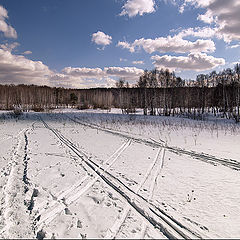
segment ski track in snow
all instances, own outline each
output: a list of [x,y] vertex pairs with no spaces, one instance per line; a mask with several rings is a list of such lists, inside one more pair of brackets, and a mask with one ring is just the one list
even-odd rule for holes
[[[151,183],[149,195],[147,199],[149,203],[151,201],[154,193],[154,189],[157,183],[157,179],[163,167],[164,161],[165,152],[165,148],[162,148],[161,150],[160,161],[159,162],[153,178]],[[139,239],[144,239],[147,230],[147,226],[143,220],[141,227],[141,230],[140,235],[135,238]],[[156,158],[158,158],[158,156],[160,153],[160,152],[158,152]]]
[[143,143],[147,145],[158,147],[164,147],[168,150],[174,153],[187,155],[193,158],[194,159],[200,160],[208,163],[215,164],[221,164],[224,166],[229,167],[235,170],[240,170],[240,164],[237,160],[231,159],[222,158],[218,158],[212,155],[205,153],[204,152],[200,153],[194,151],[172,146],[168,146],[164,141],[160,140],[150,139],[146,139],[142,138],[132,135],[120,132],[106,128],[104,128],[95,124],[93,124],[87,123],[82,121],[77,117],[74,119],[65,114],[67,118],[77,123],[91,128],[98,129],[102,131],[129,139],[130,138],[134,141]]
[[[136,192],[130,189],[119,180],[112,175],[103,168],[90,159],[89,159],[87,155],[77,148],[70,140],[65,137],[58,131],[52,128],[42,119],[41,119],[45,127],[51,131],[59,140],[71,150],[81,159],[88,169],[97,176],[94,178],[99,178],[104,182],[112,189],[120,195],[127,203],[127,207],[121,219],[120,223],[124,222],[129,211],[129,208],[133,210],[141,217],[152,227],[156,228],[168,238],[201,238],[201,236],[196,232],[183,225],[177,221],[173,218],[169,216],[164,212],[146,199],[145,199]],[[60,208],[55,209],[53,213],[44,220],[50,219],[51,222],[53,215],[59,212]],[[154,183],[152,183],[151,190],[151,196],[154,188]],[[155,182],[159,171],[159,169],[154,177],[154,182]],[[151,171],[150,169],[146,174],[148,178],[148,176]],[[149,168],[153,168],[155,164],[154,164]],[[90,181],[89,186],[93,186]],[[158,157],[157,155],[155,161],[157,161]],[[68,202],[71,203],[71,200]],[[159,165],[162,166],[162,164]],[[118,229],[118,227],[115,228]]]
[[[124,210],[124,211],[114,224],[110,229],[108,229],[105,239],[115,239],[122,226],[125,221],[131,210],[131,206],[127,205]],[[163,154],[164,150],[164,148],[159,148],[159,149],[155,157],[155,158],[150,166],[147,171],[141,182],[138,186],[136,190],[135,189],[136,194],[139,194],[140,189],[141,189],[146,181],[150,176],[150,175],[154,168],[157,164],[161,167],[162,166],[163,156],[164,155],[162,155],[159,163],[157,162],[159,158],[160,152],[160,150]],[[149,195],[152,196],[153,192],[153,190],[157,176],[155,177],[154,178],[152,182]],[[143,239],[145,235],[146,229],[146,225],[144,221],[143,223],[143,228],[145,228],[145,230],[143,234],[142,232],[140,239]],[[157,169],[156,176],[157,174],[158,176],[159,171]],[[149,202],[151,198],[148,198],[148,200]],[[162,237],[161,235],[160,238]]]
[[[95,184],[100,177],[96,175],[92,180],[91,178],[88,172],[85,177],[84,177],[78,182],[58,195],[56,201],[52,201],[48,207],[49,208],[46,212],[44,209],[38,213],[41,217],[39,222],[38,223],[39,229],[40,229],[45,225],[49,224],[58,214],[66,208],[66,205],[69,205],[78,200],[80,196],[81,196]],[[128,140],[113,153],[108,159],[103,162],[102,166],[100,166],[95,170],[98,171],[102,167],[103,171],[107,171],[115,162],[126,148],[130,146],[132,140]],[[83,187],[81,187],[82,183],[86,181],[88,181],[87,185]],[[41,208],[47,202],[43,202]],[[48,128],[47,124],[45,126]],[[63,204],[63,200],[64,198],[64,202]]]
[[[64,198],[69,194],[71,193],[78,187],[86,180],[89,178],[89,174],[87,173],[85,177],[84,177],[78,182],[71,186],[71,187],[66,189],[58,194],[57,194],[56,198],[57,197],[56,201],[59,201]],[[129,141],[127,142],[126,142],[118,149],[104,162],[102,166],[106,165],[105,164],[109,165],[109,167],[115,162],[120,155],[125,149],[126,145],[127,147],[129,143],[130,145],[130,141]],[[47,202],[48,201],[44,201],[39,207],[43,207]],[[113,159],[111,163],[109,164],[108,162],[112,159]],[[54,205],[58,203],[56,202],[51,203]],[[41,212],[38,214],[40,215],[43,213]],[[96,180],[97,181],[98,177]]]

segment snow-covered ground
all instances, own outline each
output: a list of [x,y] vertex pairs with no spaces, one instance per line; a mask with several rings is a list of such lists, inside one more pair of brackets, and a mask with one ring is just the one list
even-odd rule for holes
[[198,121],[180,118],[155,117],[136,115],[121,115],[117,109],[111,112],[94,110],[81,111],[61,110],[50,113],[26,113],[18,118],[14,118],[5,113],[0,115],[0,237],[5,238],[105,238],[109,239],[118,238],[154,239],[177,238],[239,238],[240,234],[239,224],[240,220],[240,163],[238,142],[240,138],[240,129],[238,125],[220,120]]

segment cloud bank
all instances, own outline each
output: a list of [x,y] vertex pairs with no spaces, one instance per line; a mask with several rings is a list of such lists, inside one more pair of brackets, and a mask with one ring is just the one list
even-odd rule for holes
[[150,54],[154,52],[166,53],[169,52],[179,53],[200,52],[211,52],[215,51],[215,45],[213,41],[209,40],[199,39],[195,41],[194,42],[182,39],[180,36],[169,36],[167,37],[161,37],[154,39],[145,39],[143,38],[135,40],[133,43],[121,42],[118,43],[117,46],[127,49],[131,52],[135,52],[137,48],[138,49],[144,49],[144,51]]
[[172,56],[166,55],[160,56],[156,55],[151,57],[151,59],[155,61],[153,63],[156,68],[167,68],[173,70],[189,70],[200,71],[209,70],[214,68],[225,64],[225,60],[222,58],[216,58],[212,56],[209,56],[205,53],[191,53],[187,55],[189,56]]
[[15,55],[10,52],[10,51],[2,49],[0,49],[0,75],[1,83],[4,84],[12,84],[10,83],[19,84],[33,84],[42,85],[49,84],[48,77],[51,73],[51,72],[47,66],[45,65],[40,61],[33,61],[28,59],[23,56],[19,55]]

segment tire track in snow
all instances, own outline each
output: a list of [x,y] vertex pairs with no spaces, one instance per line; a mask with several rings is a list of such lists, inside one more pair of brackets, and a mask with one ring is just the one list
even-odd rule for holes
[[[66,207],[74,202],[88,190],[97,182],[100,177],[99,176],[95,176],[90,182],[88,182],[86,186],[82,187],[81,188],[81,184],[87,180],[88,180],[89,176],[88,174],[84,177],[78,182],[71,187],[60,193],[55,201],[50,204],[50,211],[48,211],[44,210],[40,212],[38,216],[41,216],[40,221],[38,222],[38,226],[40,226],[44,224],[46,225],[53,221],[57,215],[59,213],[65,209]],[[101,168],[105,171],[107,171],[115,162],[126,148],[131,145],[131,140],[128,140],[128,141],[121,145],[108,159],[103,162],[102,166],[99,165],[98,170]],[[48,126],[44,124],[46,128]],[[64,199],[64,202],[61,200]],[[42,216],[43,214],[46,216]]]
[[165,145],[165,141],[158,141],[151,138],[152,139],[142,139],[142,138],[131,135],[130,135],[113,130],[101,127],[102,126],[95,125],[88,123],[83,122],[76,117],[78,120],[72,118],[65,114],[67,118],[75,122],[84,126],[86,126],[93,129],[97,129],[105,132],[125,138],[131,138],[133,141],[146,144],[147,145],[154,147],[164,147],[168,150],[176,154],[182,154],[187,155],[194,159],[203,161],[209,163],[213,164],[218,163],[229,168],[240,171],[240,162],[236,160],[233,159],[219,158],[215,156],[205,153],[200,153],[193,151],[177,147]]
[[149,202],[145,199],[134,192],[125,185],[118,179],[113,176],[108,172],[101,168],[94,162],[90,159],[81,151],[69,140],[65,137],[59,132],[49,126],[46,122],[41,119],[45,127],[54,133],[59,140],[75,153],[92,172],[99,176],[102,181],[104,182],[111,188],[129,204],[132,208],[134,210],[154,227],[159,230],[167,237],[171,239],[193,239],[202,238],[199,234],[188,228],[170,216],[166,213]]

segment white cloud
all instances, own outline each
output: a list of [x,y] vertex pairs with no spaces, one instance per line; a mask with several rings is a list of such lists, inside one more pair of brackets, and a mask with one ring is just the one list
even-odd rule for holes
[[75,77],[67,74],[61,73],[53,73],[53,74],[49,76],[50,85],[58,87],[73,88],[80,88],[95,87],[91,85],[92,83],[92,81],[88,79],[86,79],[79,77]]
[[108,77],[94,78],[88,78],[73,76],[60,73],[56,73],[50,76],[51,85],[59,87],[72,88],[90,88],[109,87],[114,87],[116,84],[116,80],[113,79]]
[[67,67],[62,70],[62,71],[64,74],[76,77],[83,77],[87,78],[98,77],[102,77],[103,75],[103,70],[100,68],[77,68]]
[[112,37],[100,31],[97,32],[92,34],[92,42],[93,42],[98,45],[102,46],[104,50],[104,47],[111,44],[112,43],[111,39],[112,41]]
[[10,43],[0,44],[0,48],[4,50],[12,52],[13,49],[17,48],[20,44],[18,42],[14,42],[12,43],[8,44]]
[[209,14],[215,17],[216,17],[216,23],[218,26],[218,34],[223,35],[223,39],[227,42],[231,42],[233,40],[240,40],[240,13],[239,15],[240,9],[240,1],[236,0],[218,1],[214,0],[208,7],[206,14]]
[[124,78],[129,80],[134,81],[143,73],[143,70],[135,67],[108,67],[104,68],[104,73],[108,76],[120,77],[124,77]]
[[198,16],[198,19],[207,23],[214,23],[216,27],[215,28],[217,38],[222,38],[226,42],[230,42],[234,40],[240,41],[240,1],[238,0],[185,0],[184,5],[190,4],[196,7],[202,8],[206,8],[206,12]]
[[[171,37],[171,36],[166,37],[162,37],[154,39],[144,39],[144,38],[136,40],[131,44],[130,43],[126,43],[124,48],[128,48],[131,52],[135,51],[136,48],[142,48],[148,53],[159,52],[163,53],[168,52],[182,53],[195,52],[211,52],[215,51],[215,45],[213,41],[211,40],[207,40],[199,39],[193,42],[186,40],[182,39],[181,36],[175,36]],[[118,46],[124,47],[123,46],[123,45],[118,44]]]
[[138,47],[142,47],[146,52],[151,53],[158,51],[159,52],[174,52],[178,53],[195,52],[213,52],[215,49],[215,45],[213,41],[211,40],[207,40],[199,39],[194,42],[188,41],[176,36],[173,37],[169,36],[166,38],[162,37],[154,39],[143,39],[135,40],[133,44],[133,46]]
[[142,61],[133,61],[132,64],[137,65],[143,65],[145,63]]
[[227,44],[226,49],[234,49],[240,47],[240,44],[236,44],[234,45],[228,45]]
[[134,16],[139,15],[141,16],[146,13],[153,13],[155,10],[155,1],[153,0],[127,0],[123,7],[121,8],[123,9],[121,13],[120,12],[120,16],[128,15],[130,17],[136,17]]
[[131,53],[135,52],[134,46],[133,46],[129,43],[125,41],[119,41],[117,45],[117,47],[120,47],[124,49],[128,49]]
[[206,23],[210,24],[214,22],[214,18],[212,14],[208,11],[204,14],[200,14],[197,19]]
[[106,87],[111,87],[115,86],[116,81],[121,77],[125,78],[128,82],[135,82],[143,72],[144,70],[133,67],[105,67],[104,69],[98,68],[76,68],[68,67],[63,69],[61,73],[55,73],[50,76],[51,85],[55,86],[59,86],[75,88],[83,88]]
[[105,67],[104,69],[98,68],[77,68],[67,67],[62,70],[62,72],[63,74],[75,77],[94,78],[99,78],[112,76],[117,77],[135,77],[141,75],[141,74],[143,71],[144,70],[133,67]]
[[29,55],[32,54],[32,51],[28,51],[30,50],[24,52],[21,54],[25,55]]
[[182,13],[184,12],[185,5],[184,4],[179,7],[179,12]]
[[19,55],[15,55],[10,52],[11,51],[0,49],[0,83],[3,84],[11,84],[9,83],[18,84],[35,84],[37,85],[48,84],[48,77],[51,73],[51,72],[48,67],[41,62],[39,61],[33,61],[28,59],[23,56]]
[[144,70],[133,67],[105,67],[104,69],[98,68],[76,68],[68,67],[63,69],[61,73],[52,74],[50,79],[52,84],[53,85],[78,88],[101,87],[108,87],[115,86],[116,80],[121,77],[125,78],[128,82],[135,82],[143,72]]
[[8,13],[7,11],[4,7],[0,5],[0,31],[4,33],[4,36],[10,38],[14,38],[16,39],[17,37],[17,33],[15,29],[6,22],[6,19],[8,19]]
[[116,83],[117,81],[111,78],[106,78],[105,80],[106,82],[105,87],[116,87]]
[[210,3],[212,0],[184,0],[184,2],[181,6],[183,12],[184,11],[186,6],[189,4],[190,4],[196,7],[201,8],[199,7],[203,8],[207,7]]
[[155,55],[157,56],[152,56],[151,60],[154,60],[153,64],[158,68],[168,68],[172,70],[189,70],[200,71],[209,70],[219,66],[225,64],[225,60],[222,58],[216,58],[212,56],[208,56],[207,54],[203,53],[191,53],[187,56],[171,56],[167,55],[161,56]]
[[5,50],[0,48],[0,84],[27,84],[44,85],[64,87],[77,88],[102,87],[108,87],[115,86],[116,80],[121,77],[123,77],[129,81],[136,81],[143,72],[144,70],[133,67],[105,67],[104,69],[98,68],[85,68],[87,67],[80,68],[66,67],[60,72],[55,72],[51,70],[45,65],[40,61],[33,61],[21,55],[16,55],[12,54],[9,50]]
[[216,34],[216,30],[215,28],[205,27],[202,28],[198,27],[194,27],[196,28],[191,28],[183,29],[176,35],[182,38],[188,36],[198,37],[203,38],[211,38],[215,36]]

